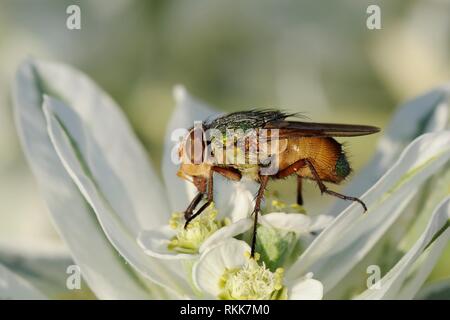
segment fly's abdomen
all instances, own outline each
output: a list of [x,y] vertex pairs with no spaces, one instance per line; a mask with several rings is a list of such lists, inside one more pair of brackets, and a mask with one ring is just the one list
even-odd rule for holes
[[343,179],[347,177],[351,172],[351,168],[346,156],[344,152],[342,150],[336,162],[335,168],[336,174],[339,177]]
[[[321,180],[336,183],[341,182],[351,171],[350,166],[340,144],[332,138],[326,137],[303,137],[290,140],[285,151],[281,153],[279,158],[280,166],[280,170],[288,167],[297,161],[304,159],[308,159],[313,165]],[[298,170],[297,174],[303,177],[315,179],[310,169],[306,164]]]

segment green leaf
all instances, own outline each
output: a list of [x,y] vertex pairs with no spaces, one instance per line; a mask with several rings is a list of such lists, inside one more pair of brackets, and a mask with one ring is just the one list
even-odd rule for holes
[[450,231],[448,224],[450,217],[450,196],[436,208],[425,231],[413,246],[400,260],[379,282],[379,288],[370,288],[357,297],[357,299],[411,299],[418,291],[438,259],[440,254],[450,239]]
[[41,300],[46,298],[43,294],[26,280],[10,270],[1,264],[0,265],[0,300],[22,299],[27,300]]
[[257,233],[256,252],[260,253],[261,259],[269,269],[273,272],[279,267],[285,267],[285,262],[294,254],[291,250],[297,249],[298,238],[294,232],[283,232],[269,226],[260,225],[258,228]]

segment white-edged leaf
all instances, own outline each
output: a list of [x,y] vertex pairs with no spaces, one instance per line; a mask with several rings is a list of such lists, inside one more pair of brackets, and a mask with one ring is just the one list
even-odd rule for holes
[[[387,128],[382,130],[383,135],[380,140],[376,151],[374,155],[367,165],[362,169],[358,175],[351,179],[350,183],[345,187],[343,193],[355,196],[360,196],[382,176],[395,162],[405,147],[412,141],[424,133],[440,131],[449,128],[450,105],[449,104],[449,86],[440,88],[433,90],[406,103],[400,106],[394,115]],[[349,202],[337,201],[329,212],[333,215],[337,215],[345,208],[349,206]]]
[[49,250],[31,246],[27,246],[7,245],[2,244],[0,247],[0,263],[11,270],[14,270],[15,273],[29,282],[41,292],[50,298],[60,298],[69,297],[74,294],[80,294],[73,290],[69,290],[66,285],[68,275],[66,270],[70,266],[75,264],[69,254],[65,250],[53,249]]
[[63,165],[78,187],[86,200],[92,207],[108,239],[121,255],[132,267],[141,272],[144,276],[172,292],[181,296],[185,294],[193,294],[185,275],[181,264],[165,261],[148,256],[140,247],[137,242],[139,232],[122,221],[121,216],[116,213],[106,196],[98,186],[98,181],[92,173],[90,164],[85,161],[85,154],[83,150],[78,149],[79,142],[83,140],[86,145],[92,146],[93,150],[99,150],[98,146],[88,127],[84,126],[82,119],[67,106],[59,100],[46,96],[44,100],[44,111],[47,121],[50,138]]
[[316,278],[322,282],[326,292],[333,288],[370,250],[394,222],[417,191],[423,182],[447,163],[450,158],[450,131],[425,134],[414,141],[406,148],[398,160],[386,174],[360,198],[368,207],[368,211],[365,215],[357,203],[352,204],[337,217],[312,243],[287,273],[287,277],[292,279],[298,277],[308,272],[313,272]]
[[423,300],[428,300],[426,299],[435,300],[450,300],[450,277],[442,280],[436,281],[424,286],[416,295],[414,299]]
[[70,113],[75,113],[80,119],[81,127],[77,128],[74,123],[66,122],[67,129],[83,134],[83,130],[88,132],[97,143],[91,145],[89,140],[81,136],[77,141],[77,146],[96,181],[97,185],[112,207],[126,225],[136,233],[141,229],[149,228],[165,224],[170,216],[167,204],[166,196],[157,175],[151,167],[149,158],[126,120],[119,107],[107,94],[85,75],[69,66],[52,63],[36,61],[35,68],[45,93],[62,101],[70,108],[61,111],[60,117],[63,121],[66,116],[70,119]]
[[[135,273],[125,262],[111,245],[105,236],[93,212],[64,168],[56,153],[48,135],[46,122],[42,109],[43,96],[45,92],[45,84],[41,74],[46,72],[42,64],[38,70],[35,61],[26,61],[20,67],[17,73],[14,88],[14,105],[15,119],[22,145],[34,175],[37,180],[54,223],[59,233],[66,243],[76,263],[80,267],[83,276],[91,289],[99,299],[151,298],[149,292],[137,278]],[[58,81],[60,86],[66,86],[65,91],[73,90],[75,95],[79,95],[82,91],[73,87],[69,79],[62,81],[62,78],[49,79],[47,74],[46,81]],[[61,68],[60,73],[66,73],[73,74],[67,68],[59,65],[51,65],[51,70]],[[53,94],[57,94],[56,88],[52,88]],[[87,99],[79,96],[80,100]]]
[[47,298],[38,290],[34,287],[27,281],[4,266],[0,263],[0,300],[43,300]]
[[413,246],[400,260],[377,284],[379,287],[368,289],[357,297],[357,299],[412,299],[422,285],[438,258],[443,249],[448,243],[450,239],[450,197],[448,197],[435,210],[427,227],[422,235]]

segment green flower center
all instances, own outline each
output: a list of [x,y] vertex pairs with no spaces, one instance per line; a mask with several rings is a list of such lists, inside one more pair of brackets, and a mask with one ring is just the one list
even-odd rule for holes
[[212,203],[205,211],[189,223],[186,229],[184,227],[185,221],[184,214],[179,212],[173,213],[169,223],[171,228],[177,231],[176,235],[171,240],[168,246],[168,249],[181,253],[196,254],[202,243],[212,234],[221,228],[230,223],[228,219],[216,220],[217,214],[219,214]]
[[284,269],[280,268],[277,269],[273,272],[266,268],[263,262],[261,266],[257,262],[260,255],[256,254],[255,259],[248,259],[248,262],[240,268],[226,269],[219,282],[220,291],[219,298],[225,300],[281,300],[287,298],[287,291],[283,285],[283,279]]

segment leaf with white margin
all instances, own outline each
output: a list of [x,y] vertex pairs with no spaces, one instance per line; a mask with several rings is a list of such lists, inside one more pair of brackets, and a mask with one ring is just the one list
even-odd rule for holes
[[[93,212],[64,168],[56,153],[48,135],[46,121],[42,110],[43,94],[43,81],[38,72],[34,61],[26,61],[20,67],[17,73],[14,88],[14,108],[16,124],[22,145],[33,173],[36,178],[58,232],[66,243],[76,263],[80,268],[84,278],[95,295],[101,299],[122,299],[130,298],[143,299],[152,297],[147,289],[137,278],[135,273],[123,260],[105,236]],[[81,95],[84,91],[72,87],[70,79],[63,80],[59,77],[50,81],[60,82],[58,86],[66,86],[65,91],[74,90],[76,95]],[[60,72],[72,74],[66,67],[52,65],[52,69],[61,68]],[[39,73],[43,74],[45,68],[41,65]],[[78,73],[72,77],[79,78]]]
[[422,300],[450,300],[450,277],[445,279],[433,282],[423,287],[416,295],[413,299]]
[[84,289],[82,293],[80,290],[69,290],[66,285],[68,274],[66,273],[69,266],[74,265],[73,260],[67,252],[58,248],[44,248],[29,246],[25,247],[21,246],[0,244],[0,263],[28,281],[41,292],[45,293],[48,298],[58,298],[69,297],[72,295],[89,294]]
[[370,209],[364,215],[357,203],[352,204],[338,216],[313,242],[301,256],[286,275],[290,279],[294,279],[308,272],[313,272],[316,278],[324,284],[325,292],[331,289],[364,257],[395,221],[415,194],[422,183],[446,164],[450,158],[450,131],[425,134],[414,141],[407,147],[392,168],[370,189],[361,198]]
[[[366,166],[362,169],[358,175],[351,179],[350,183],[345,187],[343,193],[355,196],[360,196],[371,186],[389,169],[399,156],[404,148],[412,141],[424,133],[441,131],[449,127],[450,108],[449,101],[450,86],[445,86],[431,91],[412,100],[407,102],[399,107],[387,128],[383,130],[383,135],[380,140],[375,154]],[[337,201],[329,212],[335,216],[349,206],[349,202]]]
[[38,290],[34,287],[27,281],[4,266],[0,263],[0,300],[9,300],[13,299],[22,300],[42,300],[47,298]]
[[[175,109],[166,129],[166,133],[163,156],[162,167],[163,176],[171,206],[172,211],[181,211],[185,210],[191,199],[196,195],[197,191],[193,184],[178,177],[176,174],[179,168],[178,164],[174,163],[173,159],[177,159],[177,144],[180,140],[180,133],[183,133],[183,129],[187,129],[193,126],[195,121],[204,121],[220,114],[219,112],[206,104],[192,97],[183,86],[179,85],[174,87],[173,93],[176,103]],[[214,201],[220,217],[226,214],[234,221],[236,221],[247,216],[253,209],[253,195],[257,189],[256,183],[246,181],[234,182],[228,180],[217,174],[214,177],[214,188],[215,194]]]
[[417,259],[411,269],[408,275],[408,279],[403,283],[400,291],[395,295],[395,299],[408,300],[412,300],[424,283],[432,271],[434,267],[440,258],[448,243],[450,238],[450,232],[447,232],[447,237],[440,237]]
[[119,107],[107,94],[85,75],[69,66],[46,62],[36,61],[34,65],[45,94],[52,96],[62,101],[69,107],[68,112],[74,112],[95,141],[96,145],[89,144],[89,140],[79,139],[77,145],[99,188],[124,224],[135,233],[144,228],[149,228],[165,224],[170,215],[167,204],[166,196],[157,175],[150,165],[150,160]]
[[[93,209],[106,235],[111,243],[128,263],[143,275],[176,295],[192,295],[191,286],[185,278],[182,266],[175,263],[171,263],[148,256],[139,246],[136,240],[139,233],[125,224],[109,202],[107,197],[98,186],[98,181],[90,170],[90,166],[85,160],[85,150],[98,150],[99,146],[89,130],[75,112],[59,100],[45,96],[43,107],[47,122],[49,135],[57,153],[63,165],[87,201]],[[78,149],[79,141],[92,147],[85,149]]]
[[400,260],[377,284],[380,287],[374,288],[369,288],[355,299],[409,299],[413,298],[426,278],[439,257],[440,253],[448,243],[450,239],[450,196],[436,208],[427,227],[422,235],[413,246]]

